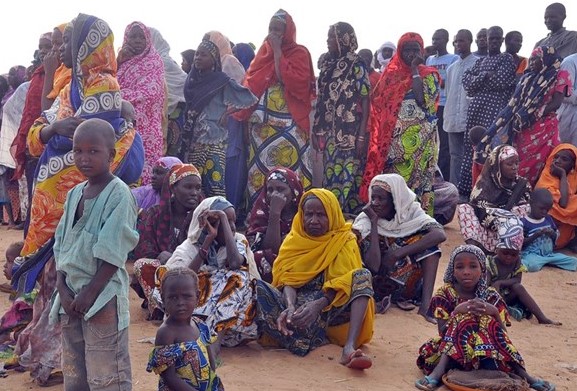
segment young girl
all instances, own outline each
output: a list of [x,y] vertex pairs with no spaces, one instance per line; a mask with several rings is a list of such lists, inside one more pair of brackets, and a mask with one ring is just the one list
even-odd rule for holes
[[471,245],[463,245],[456,248],[451,255],[444,278],[445,285],[440,288],[432,298],[428,312],[437,319],[439,336],[431,339],[420,347],[417,366],[427,375],[416,381],[415,386],[421,390],[433,390],[439,387],[442,376],[450,369],[456,367],[466,371],[482,368],[515,373],[527,381],[534,390],[554,390],[555,386],[546,381],[531,376],[525,371],[523,359],[508,337],[506,327],[509,323],[506,305],[496,290],[487,286],[486,279],[485,255],[478,247]]
[[224,390],[222,383],[215,372],[212,358],[207,348],[211,338],[208,327],[191,317],[197,304],[198,288],[198,277],[190,268],[176,268],[168,271],[163,275],[161,285],[161,296],[165,307],[166,319],[157,332],[155,342],[155,347],[151,352],[146,370],[160,375],[158,391],[177,390],[196,390],[209,391]]
[[522,273],[528,270],[521,262],[520,252],[523,244],[523,233],[522,229],[516,226],[508,226],[506,225],[499,228],[499,232],[500,240],[497,246],[495,256],[488,257],[487,264],[487,279],[489,284],[500,293],[508,306],[508,310],[509,314],[519,321],[526,317],[529,318],[532,313],[535,316],[540,324],[549,324],[560,325],[562,324],[550,319],[546,316],[532,297],[522,284]]

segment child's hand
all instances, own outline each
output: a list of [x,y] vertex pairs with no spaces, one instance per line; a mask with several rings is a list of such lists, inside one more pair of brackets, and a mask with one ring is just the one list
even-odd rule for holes
[[4,275],[7,280],[10,281],[12,277],[12,270],[14,263],[7,260],[4,265],[3,272]]
[[79,313],[75,311],[73,306],[74,296],[72,292],[68,289],[63,289],[65,290],[59,290],[59,292],[61,304],[66,314],[71,317],[78,318],[83,316]]
[[85,315],[89,310],[95,302],[97,293],[90,289],[83,288],[80,292],[74,299],[71,305],[74,310],[81,315]]

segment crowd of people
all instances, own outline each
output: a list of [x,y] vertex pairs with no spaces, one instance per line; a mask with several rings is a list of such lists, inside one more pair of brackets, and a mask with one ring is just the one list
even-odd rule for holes
[[[423,37],[408,31],[394,44],[386,41],[376,52],[360,48],[353,26],[341,21],[328,27],[327,52],[318,59],[318,78],[308,49],[296,41],[296,26],[289,13],[281,9],[272,16],[263,44],[234,43],[218,30],[205,33],[197,49],[183,51],[181,67],[169,55],[170,47],[159,31],[138,21],[127,25],[121,49],[115,52],[113,32],[104,20],[84,13],[40,36],[32,67],[15,66],[1,78],[0,197],[4,225],[23,230],[23,240],[8,247],[5,269],[13,304],[0,320],[0,337],[13,354],[8,366],[29,372],[36,383],[46,387],[63,381],[66,390],[128,390],[132,388],[128,338],[130,293],[139,295],[148,320],[161,322],[146,370],[160,375],[158,390],[222,390],[227,382],[217,375],[221,346],[232,347],[253,341],[301,356],[326,343],[342,346],[340,365],[365,370],[374,364],[361,348],[372,339],[375,316],[395,305],[437,326],[438,334],[418,348],[417,365],[426,375],[414,383],[418,389],[431,390],[482,368],[535,390],[555,390],[554,384],[526,373],[524,361],[506,332],[511,321],[534,317],[541,324],[562,325],[547,316],[522,283],[522,274],[549,265],[575,272],[577,259],[557,250],[577,250],[577,105],[573,91],[577,86],[577,33],[564,28],[565,6],[555,2],[545,9],[545,23],[551,34],[536,44],[529,58],[519,57],[523,34],[493,26],[473,34],[464,28],[455,34],[449,51],[450,32],[438,28],[426,57]],[[452,252],[442,287],[434,290],[445,229],[456,213],[464,243]]]

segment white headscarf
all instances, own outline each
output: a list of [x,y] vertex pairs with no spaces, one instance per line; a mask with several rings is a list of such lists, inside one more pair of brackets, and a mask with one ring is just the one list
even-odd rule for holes
[[167,97],[168,101],[167,108],[167,113],[170,114],[174,111],[179,102],[185,102],[184,93],[184,86],[187,75],[175,61],[170,56],[170,47],[166,40],[162,36],[159,31],[154,28],[149,28],[151,34],[152,44],[161,57],[164,65],[166,86],[167,86]]
[[29,88],[30,82],[24,82],[19,86],[8,100],[7,100],[2,109],[2,120],[0,134],[0,165],[10,168],[15,168],[16,164],[10,150],[12,144],[17,134],[22,117],[24,107],[27,93]]
[[384,70],[390,61],[392,57],[387,59],[384,59],[382,53],[383,48],[389,48],[393,50],[393,57],[396,52],[396,46],[393,42],[388,41],[381,45],[381,46],[378,50],[377,56],[377,60],[381,66],[380,69],[382,71]]
[[[377,223],[379,235],[386,237],[403,238],[420,231],[427,224],[436,222],[433,218],[426,214],[418,201],[417,203],[415,193],[407,187],[405,180],[399,174],[382,174],[374,177],[371,181],[369,189],[369,200],[371,199],[373,186],[379,186],[379,183],[383,184],[390,189],[395,207],[395,217],[391,220],[387,220],[383,218],[379,218]],[[369,217],[363,212],[354,220],[353,229],[359,232],[364,240],[371,232],[371,223]]]

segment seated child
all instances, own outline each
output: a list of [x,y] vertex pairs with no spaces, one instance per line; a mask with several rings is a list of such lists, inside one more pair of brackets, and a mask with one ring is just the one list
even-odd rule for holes
[[552,208],[554,200],[549,190],[542,188],[538,188],[532,192],[531,197],[529,215],[521,219],[524,229],[524,237],[523,250],[521,256],[522,262],[530,272],[539,271],[546,265],[556,266],[566,270],[573,271],[577,271],[577,258],[561,253],[553,251],[555,243],[559,233],[555,223],[552,218],[548,213]]
[[57,273],[57,293],[54,298],[50,318],[52,322],[62,321],[62,365],[65,389],[84,390],[94,389],[105,382],[110,389],[130,390],[132,386],[128,336],[129,314],[128,288],[129,280],[125,265],[128,254],[138,243],[138,235],[136,230],[137,208],[129,188],[122,180],[111,173],[110,165],[115,155],[115,131],[108,122],[98,119],[87,119],[78,126],[73,137],[73,149],[75,166],[88,180],[77,185],[68,192],[62,217],[55,232],[54,254]]
[[506,305],[501,297],[495,289],[487,286],[485,253],[477,247],[472,245],[461,245],[452,252],[444,277],[445,285],[438,289],[429,306],[429,314],[437,319],[439,336],[431,339],[420,347],[417,365],[426,375],[414,383],[419,390],[433,390],[441,386],[441,378],[449,369],[456,368],[467,371],[478,369],[498,370],[509,373],[514,373],[527,381],[532,388],[539,390],[554,390],[555,386],[546,381],[531,376],[525,371],[523,359],[511,341],[506,331],[506,327],[509,323]]
[[[473,126],[469,131],[469,138],[472,144],[475,148],[481,141],[486,133],[486,128],[479,126]],[[474,186],[483,168],[484,162],[479,158],[476,148],[474,151],[472,170],[472,182]]]
[[146,370],[160,375],[158,390],[201,390],[211,391],[224,390],[222,383],[214,370],[214,358],[207,346],[211,340],[210,331],[206,325],[191,316],[197,304],[198,278],[195,272],[186,267],[178,267],[167,271],[162,277],[160,289],[166,315],[164,322],[157,331],[154,348],[150,354],[149,360]]
[[526,267],[522,264],[520,254],[523,243],[523,233],[521,228],[515,225],[503,226],[499,228],[499,241],[495,251],[495,255],[487,257],[487,278],[489,285],[498,291],[505,301],[508,307],[509,312],[515,319],[520,321],[524,318],[529,318],[534,314],[540,324],[548,324],[561,325],[561,323],[550,319],[546,316],[532,297],[521,283],[523,272],[527,271]]
[[[14,242],[9,245],[6,250],[5,255],[6,260],[3,269],[3,273],[7,281],[10,282],[12,278],[12,271],[14,264],[15,259],[19,256],[24,244],[21,240],[18,242]],[[8,293],[12,293],[12,288],[10,283],[4,283],[0,285],[0,291]]]

